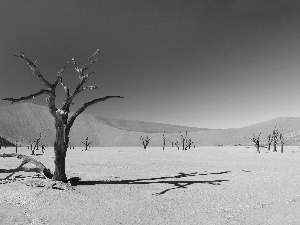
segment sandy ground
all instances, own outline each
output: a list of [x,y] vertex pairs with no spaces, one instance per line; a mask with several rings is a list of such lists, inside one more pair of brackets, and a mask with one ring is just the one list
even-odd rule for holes
[[[92,148],[87,151],[83,151],[79,148],[68,150],[66,162],[66,172],[68,177],[81,177],[81,182],[71,190],[49,189],[43,187],[33,187],[25,185],[24,180],[39,179],[34,172],[19,172],[15,174],[15,180],[4,184],[0,184],[0,224],[144,224],[281,224],[300,224],[300,147],[286,147],[285,153],[267,153],[265,148],[261,154],[255,153],[254,147],[201,147],[185,151],[169,148],[164,151],[159,148],[117,148]],[[53,148],[48,148],[44,155],[34,156],[53,171]],[[21,161],[13,158],[0,158],[0,168],[13,168],[18,166]],[[13,148],[1,148],[0,153],[8,153],[15,152]],[[30,154],[29,149],[23,148],[17,153]],[[0,178],[9,175],[1,173]]]

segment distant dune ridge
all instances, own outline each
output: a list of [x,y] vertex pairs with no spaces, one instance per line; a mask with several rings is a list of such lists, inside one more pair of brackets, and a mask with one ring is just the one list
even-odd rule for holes
[[[90,146],[142,146],[140,136],[149,136],[150,140],[149,146],[163,146],[162,132],[166,132],[166,145],[171,147],[171,142],[176,140],[180,141],[180,132],[184,133],[188,130],[188,136],[198,145],[252,145],[250,139],[253,135],[253,133],[258,134],[262,132],[261,142],[265,144],[267,135],[271,133],[276,124],[278,129],[282,131],[287,140],[287,145],[298,145],[300,142],[300,118],[296,117],[284,118],[277,118],[264,122],[241,128],[223,129],[224,130],[190,127],[164,124],[138,121],[125,120],[109,118],[98,115],[82,114],[76,120],[71,130],[70,137],[71,144],[77,146],[82,146],[81,142],[87,137],[93,142]],[[5,139],[0,139],[1,143],[5,140],[13,143],[17,140],[27,143],[31,140],[36,140],[40,133],[42,133],[49,145],[53,146],[55,135],[54,121],[47,107],[29,103],[23,103],[0,107],[0,136]]]

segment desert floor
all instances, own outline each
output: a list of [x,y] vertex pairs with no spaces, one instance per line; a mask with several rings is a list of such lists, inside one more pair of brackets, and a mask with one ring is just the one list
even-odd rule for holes
[[[66,172],[68,177],[81,177],[81,182],[71,190],[66,190],[27,186],[25,181],[38,179],[35,172],[18,172],[10,182],[0,185],[0,224],[149,224],[286,224],[300,224],[300,148],[287,146],[284,153],[268,153],[264,147],[261,154],[255,153],[255,147],[200,147],[186,151],[178,150],[174,148],[150,148],[135,147],[91,148],[87,151],[77,148],[68,150],[66,161]],[[54,155],[53,148],[47,148],[45,154],[36,156],[42,163],[53,171],[54,167]],[[13,158],[0,158],[0,169],[16,168],[20,164],[21,160]],[[1,148],[0,153],[14,153],[14,148]],[[19,148],[18,154],[31,154],[27,148]],[[8,173],[1,173],[0,178],[6,177]]]

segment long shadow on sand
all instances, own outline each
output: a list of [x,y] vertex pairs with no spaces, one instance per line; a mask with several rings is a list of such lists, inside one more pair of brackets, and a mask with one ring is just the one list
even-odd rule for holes
[[178,175],[153,178],[138,179],[126,180],[110,180],[88,181],[77,181],[76,185],[86,185],[107,184],[170,184],[175,186],[175,187],[167,189],[161,192],[153,194],[154,195],[160,195],[164,194],[169,191],[174,189],[185,188],[193,184],[202,184],[219,185],[223,182],[228,181],[230,180],[208,180],[204,181],[194,180],[164,180],[167,179],[174,179],[192,177],[198,176],[213,175],[219,175],[229,173],[232,171],[222,171],[224,172],[212,173],[200,173],[196,172],[188,173],[179,172]]

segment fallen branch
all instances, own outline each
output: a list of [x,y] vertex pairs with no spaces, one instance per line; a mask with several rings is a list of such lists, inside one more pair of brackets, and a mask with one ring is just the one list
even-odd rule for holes
[[[7,179],[13,175],[15,173],[21,171],[30,172],[34,172],[39,173],[45,176],[46,178],[51,179],[52,179],[53,175],[50,170],[51,169],[46,168],[42,163],[35,159],[31,157],[25,155],[13,153],[11,154],[7,154],[3,153],[5,154],[0,154],[0,157],[15,157],[19,159],[22,159],[22,162],[17,168],[13,169],[0,169],[0,173],[13,173],[11,174],[3,179],[3,180]],[[34,164],[33,165],[37,168],[27,168],[23,167],[23,166],[28,163]]]

